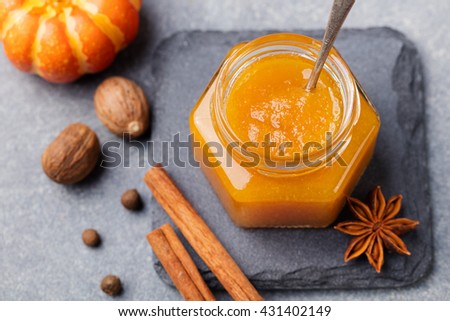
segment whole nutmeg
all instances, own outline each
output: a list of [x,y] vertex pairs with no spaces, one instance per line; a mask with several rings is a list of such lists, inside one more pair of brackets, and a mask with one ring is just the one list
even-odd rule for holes
[[108,275],[103,278],[101,282],[100,287],[102,291],[111,296],[115,296],[120,294],[122,291],[122,286],[120,278],[114,275]]
[[124,207],[130,210],[138,210],[142,208],[142,201],[140,195],[136,189],[130,189],[123,193],[121,198],[121,202]]
[[149,105],[142,89],[134,82],[122,77],[110,77],[100,84],[95,93],[94,100],[95,110],[98,117],[105,126],[112,132],[119,135],[127,134],[133,137],[138,137],[145,133],[149,125]]
[[41,159],[43,170],[49,178],[58,183],[67,184],[71,184],[76,183],[84,179],[95,167],[99,158],[100,152],[100,146],[98,138],[94,131],[87,126],[81,123],[74,123],[65,128],[50,144],[44,152]]
[[96,247],[100,245],[101,240],[100,236],[96,230],[94,229],[87,229],[83,231],[82,235],[82,239],[85,245],[89,246],[90,247]]

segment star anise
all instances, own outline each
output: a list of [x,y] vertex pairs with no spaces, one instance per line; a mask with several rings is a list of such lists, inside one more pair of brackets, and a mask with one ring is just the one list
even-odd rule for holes
[[371,193],[370,207],[357,199],[349,197],[347,201],[352,212],[358,220],[342,222],[336,225],[335,229],[355,237],[350,241],[344,257],[345,262],[356,258],[365,253],[370,264],[374,267],[377,272],[380,272],[384,262],[384,247],[390,251],[394,251],[400,254],[411,255],[405,244],[398,236],[416,228],[420,221],[403,218],[395,218],[400,211],[402,199],[402,195],[393,196],[386,202],[379,185]]

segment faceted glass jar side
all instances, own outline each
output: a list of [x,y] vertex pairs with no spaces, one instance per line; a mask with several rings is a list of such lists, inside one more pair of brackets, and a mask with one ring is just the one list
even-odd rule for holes
[[[239,160],[229,153],[230,149],[221,136],[219,126],[213,114],[213,104],[219,73],[224,66],[221,65],[190,114],[190,126],[194,141],[200,145],[193,148],[194,156],[234,223],[239,226],[248,228],[259,227],[326,227],[335,221],[345,203],[345,199],[350,194],[369,163],[373,153],[380,124],[378,114],[357,81],[355,81],[357,92],[354,104],[358,104],[357,114],[349,129],[343,149],[339,155],[347,165],[343,166],[337,162],[309,171],[298,173],[285,173],[274,175],[268,175],[255,168],[248,168],[241,166]],[[280,37],[300,39],[306,41],[313,41],[304,36],[284,34]],[[240,44],[230,50],[225,60],[244,45]],[[217,153],[218,144],[223,151]],[[273,35],[278,40],[281,35]]]

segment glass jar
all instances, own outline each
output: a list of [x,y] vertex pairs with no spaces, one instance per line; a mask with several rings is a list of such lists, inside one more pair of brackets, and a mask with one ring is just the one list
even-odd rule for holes
[[[236,128],[240,126],[227,113],[228,98],[235,88],[238,78],[249,72],[249,67],[267,57],[298,57],[313,65],[320,48],[320,42],[306,36],[294,34],[271,34],[246,43],[242,43],[232,48],[204,91],[190,115],[190,126],[194,141],[193,154],[234,223],[242,227],[326,227],[334,222],[342,209],[346,198],[351,193],[372,157],[380,125],[379,116],[363,90],[338,52],[333,48],[322,71],[335,82],[340,93],[342,112],[337,129],[322,142],[311,144],[307,148],[295,153],[284,153],[273,147],[263,148],[264,142],[257,146],[244,140],[242,136],[236,135]],[[276,157],[271,151],[278,151]]]

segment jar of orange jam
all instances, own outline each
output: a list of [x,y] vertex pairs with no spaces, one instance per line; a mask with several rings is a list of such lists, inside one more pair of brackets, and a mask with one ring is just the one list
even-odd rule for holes
[[342,57],[336,50],[332,50],[322,71],[316,88],[308,92],[305,87],[313,68],[320,46],[320,42],[306,36],[294,34],[272,34],[235,46],[228,54],[197,103],[190,116],[190,126],[194,141],[193,154],[234,223],[242,227],[326,227],[334,222],[342,209],[346,198],[351,193],[372,157],[380,125],[379,116]]

